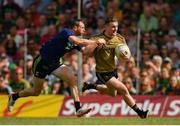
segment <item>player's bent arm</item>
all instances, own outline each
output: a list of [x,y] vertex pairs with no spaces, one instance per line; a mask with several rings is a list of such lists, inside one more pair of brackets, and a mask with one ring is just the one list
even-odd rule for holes
[[79,38],[75,36],[69,36],[68,40],[69,38],[69,42],[70,41],[78,45],[84,45],[87,46],[85,45],[96,44],[94,45],[98,44],[98,41],[96,40],[91,40]]

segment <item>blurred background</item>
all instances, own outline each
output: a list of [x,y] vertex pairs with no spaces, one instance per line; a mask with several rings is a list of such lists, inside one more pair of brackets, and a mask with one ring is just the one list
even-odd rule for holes
[[[125,37],[136,63],[136,66],[130,62],[118,62],[118,79],[124,82],[131,94],[136,95],[179,95],[180,93],[180,1],[172,0],[92,0],[81,0],[80,16],[86,21],[86,36],[90,36],[103,31],[106,17],[115,16],[119,22],[119,33]],[[39,52],[42,44],[52,37],[64,27],[69,27],[69,23],[78,18],[78,0],[0,0],[0,72],[0,93],[6,94],[26,88],[30,88],[33,84],[32,79],[32,71],[31,71],[33,59]],[[78,69],[78,53],[75,51],[64,56],[64,63],[72,67],[75,74],[82,70],[81,79],[79,83],[80,87],[85,82],[92,83],[96,82],[95,71],[95,61],[93,57],[82,56],[82,67]],[[68,84],[58,79],[55,76],[51,75],[46,78],[42,92],[42,95],[55,94],[62,94],[69,97],[71,93]]]
[[[150,109],[152,115],[161,117],[164,116],[171,116],[180,117],[180,28],[180,0],[0,0],[0,101],[1,107],[0,112],[0,116],[43,117],[72,116],[74,113],[73,100],[68,96],[71,96],[70,88],[67,83],[59,79],[52,75],[46,77],[46,81],[44,82],[42,91],[40,96],[36,98],[32,97],[18,100],[15,106],[15,112],[9,114],[6,106],[7,104],[8,94],[17,91],[33,86],[32,75],[32,69],[33,58],[38,54],[41,47],[46,41],[56,35],[62,29],[69,26],[70,23],[78,18],[84,19],[86,24],[86,33],[84,37],[88,37],[103,31],[106,18],[114,16],[119,20],[119,28],[118,33],[124,36],[134,58],[136,63],[117,61],[118,79],[123,82],[140,106],[144,109]],[[84,82],[90,83],[95,83],[97,79],[95,75],[95,61],[93,57],[89,57],[73,51],[63,57],[64,63],[72,68],[75,74],[78,78],[78,85],[82,102],[94,108],[89,115],[104,116],[134,116],[135,114],[127,106],[120,96],[114,98],[100,94],[95,90],[86,91],[82,93],[81,88]],[[3,117],[1,121],[6,121]],[[167,121],[162,121],[165,125]],[[89,93],[94,95],[88,96]],[[169,123],[173,123],[172,119]]]

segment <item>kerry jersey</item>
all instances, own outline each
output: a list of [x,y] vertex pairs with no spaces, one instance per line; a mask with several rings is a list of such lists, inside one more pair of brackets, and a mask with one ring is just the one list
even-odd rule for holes
[[74,34],[72,30],[67,28],[65,28],[59,32],[56,36],[44,43],[45,44],[41,47],[40,52],[40,54],[43,60],[47,62],[48,63],[58,63],[61,57],[65,56],[63,55],[70,51],[74,49],[76,49],[80,51],[81,50],[81,46],[79,46],[68,40],[69,36],[73,35]]
[[114,56],[115,58],[115,48],[117,45],[122,43],[126,43],[125,39],[124,38],[124,37],[119,34],[118,34],[115,36],[109,37],[105,36],[102,32],[101,34],[94,36],[94,39],[104,38],[106,40],[106,44],[102,47],[97,47],[94,51],[94,55],[96,62],[96,72],[111,72],[115,70],[116,68],[115,61]]

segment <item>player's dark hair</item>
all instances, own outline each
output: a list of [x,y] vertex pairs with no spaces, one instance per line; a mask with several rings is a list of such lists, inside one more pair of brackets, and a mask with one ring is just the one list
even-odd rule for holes
[[71,22],[71,28],[75,27],[73,26],[78,26],[80,22],[83,22],[84,23],[83,19],[78,19],[76,20]]
[[118,19],[114,17],[108,17],[105,22],[105,24],[108,24],[112,22],[118,22]]

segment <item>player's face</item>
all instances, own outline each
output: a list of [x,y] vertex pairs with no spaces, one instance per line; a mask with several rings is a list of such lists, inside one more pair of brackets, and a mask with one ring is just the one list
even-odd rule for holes
[[117,34],[118,28],[118,22],[111,22],[107,25],[106,29],[109,36],[113,36]]
[[79,25],[77,27],[77,34],[82,35],[85,33],[85,26],[83,22],[79,22]]

